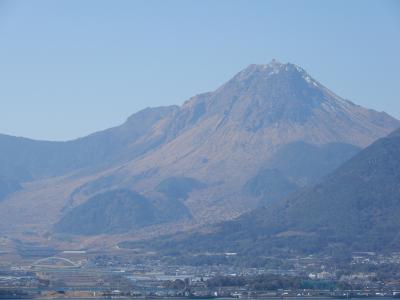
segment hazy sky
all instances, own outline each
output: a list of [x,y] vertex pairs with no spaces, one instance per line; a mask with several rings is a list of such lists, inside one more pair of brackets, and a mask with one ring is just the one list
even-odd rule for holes
[[283,62],[293,62],[305,68],[311,75],[341,96],[361,105],[385,111],[400,119],[400,1],[214,1],[164,1],[83,1],[79,0],[57,1],[0,1],[0,132],[9,134],[41,139],[63,140],[77,137],[121,123],[131,114],[148,106],[179,104],[195,94],[215,89],[250,63],[268,63],[273,57]]

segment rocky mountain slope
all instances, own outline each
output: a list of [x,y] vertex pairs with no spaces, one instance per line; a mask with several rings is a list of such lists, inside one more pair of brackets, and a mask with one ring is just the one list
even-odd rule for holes
[[[6,200],[0,203],[0,230],[23,232],[28,227],[36,232],[44,233],[52,229],[67,214],[79,211],[79,207],[98,194],[120,189],[136,191],[159,208],[172,199],[180,202],[189,211],[176,219],[185,221],[190,214],[192,224],[203,224],[233,218],[258,206],[278,201],[290,191],[294,191],[306,184],[313,183],[353,155],[359,150],[398,127],[400,123],[389,115],[361,107],[339,97],[315,80],[301,68],[292,64],[282,64],[274,61],[267,65],[251,65],[239,73],[215,91],[198,95],[188,100],[180,107],[172,107],[148,109],[132,116],[124,125],[71,142],[59,143],[37,142],[18,138],[6,137],[0,138],[1,153],[0,160],[13,165],[10,169],[17,170],[24,188],[8,196]],[[279,174],[281,184],[271,181],[274,174]]]
[[331,253],[358,251],[397,251],[400,245],[400,221],[399,216],[400,208],[400,129],[388,136],[377,141],[355,156],[317,184],[302,191],[284,200],[246,214],[235,220],[223,223],[212,228],[208,228],[206,233],[199,232],[191,235],[184,234],[179,237],[156,240],[152,246],[160,250],[167,249],[171,252],[196,252],[200,251],[229,252],[238,252],[243,255],[265,255],[269,253]]

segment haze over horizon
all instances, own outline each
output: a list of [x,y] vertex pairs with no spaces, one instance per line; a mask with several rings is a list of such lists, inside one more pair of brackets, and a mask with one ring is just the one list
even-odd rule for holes
[[400,4],[395,1],[342,1],[336,2],[300,1],[289,4],[285,1],[254,1],[250,4],[246,1],[193,2],[177,1],[162,2],[152,1],[121,1],[115,5],[102,1],[35,1],[0,1],[0,37],[3,42],[0,48],[0,79],[3,84],[0,91],[3,107],[0,113],[0,133],[49,140],[68,140],[120,124],[130,115],[146,107],[180,104],[194,95],[213,90],[251,63],[264,64],[275,58],[279,61],[297,64],[341,96],[357,104],[380,111],[384,111],[400,119],[397,86],[400,81],[399,69],[400,37]]

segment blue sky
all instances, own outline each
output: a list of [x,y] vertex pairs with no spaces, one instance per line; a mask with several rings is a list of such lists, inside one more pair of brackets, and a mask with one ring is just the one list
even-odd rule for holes
[[400,100],[398,88],[400,84],[400,1],[223,1],[164,1],[83,1],[79,0],[57,1],[0,1],[0,132],[39,139],[62,140],[79,137],[95,131],[120,124],[131,114],[148,106],[180,104],[193,95],[215,89],[250,63],[267,63],[275,57],[278,61],[295,63],[306,69],[311,75],[341,96],[358,104],[387,112],[400,119]]

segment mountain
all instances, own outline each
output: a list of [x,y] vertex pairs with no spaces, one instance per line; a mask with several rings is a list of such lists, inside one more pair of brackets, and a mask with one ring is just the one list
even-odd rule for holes
[[[190,221],[185,217],[163,218],[171,227],[160,223],[156,230],[153,224],[150,229],[158,232],[175,229],[184,229],[234,218],[259,206],[274,202],[278,202],[290,192],[315,182],[364,147],[398,127],[400,122],[385,113],[363,108],[339,97],[310,76],[305,70],[293,64],[284,64],[274,61],[265,65],[250,65],[216,90],[198,95],[188,100],[181,106],[147,109],[134,115],[123,125],[70,142],[41,142],[6,136],[0,137],[0,161],[9,164],[4,170],[15,170],[14,179],[24,188],[17,193],[11,193],[0,204],[0,229],[18,235],[29,229],[39,235],[47,236],[64,217],[97,195],[116,190],[132,190],[150,200],[158,211],[174,203],[182,209],[182,215],[190,216]],[[119,211],[115,210],[114,218],[119,219]],[[134,229],[131,234],[135,237]]]
[[146,136],[153,125],[177,108],[174,105],[169,107],[147,108],[129,117],[127,121],[120,126],[95,133],[86,137],[66,142],[57,142],[39,141],[23,138],[4,135],[0,135],[0,143],[1,147],[0,158],[0,177],[11,178],[20,182],[65,174],[79,169],[91,167],[99,167],[99,165],[109,164],[133,158],[144,153],[161,142],[163,137],[148,139],[142,138]]
[[246,255],[264,255],[275,252],[308,253],[335,253],[338,249],[348,251],[398,251],[400,244],[400,221],[399,217],[400,209],[400,129],[388,136],[377,141],[362,151],[314,186],[307,188],[283,201],[277,202],[267,207],[257,209],[234,220],[215,226],[206,233],[198,232],[191,235],[185,234],[179,237],[157,240],[153,246],[159,249],[175,250],[184,252],[193,251],[239,252]]
[[[308,183],[312,183],[350,157],[360,148],[365,147],[376,139],[387,134],[399,125],[398,121],[385,114],[366,109],[338,97],[296,65],[273,62],[267,65],[252,65],[240,72],[215,91],[198,95],[188,100],[174,114],[166,128],[168,136],[172,138],[144,156],[124,165],[123,173],[139,180],[130,181],[122,179],[120,183],[112,184],[109,188],[133,185],[136,190],[146,193],[153,193],[162,182],[170,178],[181,177],[189,177],[206,184],[208,188],[192,190],[184,202],[197,222],[214,222],[224,219],[229,219],[254,208],[261,202],[266,203],[269,199],[260,199],[246,193],[245,184],[262,170],[272,168],[284,172],[283,167],[269,167],[269,162],[281,153],[288,157],[290,151],[285,152],[283,146],[302,143],[330,155],[331,163],[322,164],[314,163],[320,170],[309,170],[310,164],[303,164],[298,172],[314,172],[302,178],[283,173],[292,184],[303,186]],[[323,161],[325,157],[321,154],[315,156],[309,155],[309,162],[314,160]],[[296,157],[296,151],[305,151],[299,147],[292,147],[291,157]],[[121,172],[113,171],[106,176],[120,176]],[[143,176],[149,172],[153,172],[151,176]],[[337,150],[329,150],[330,145]]]

